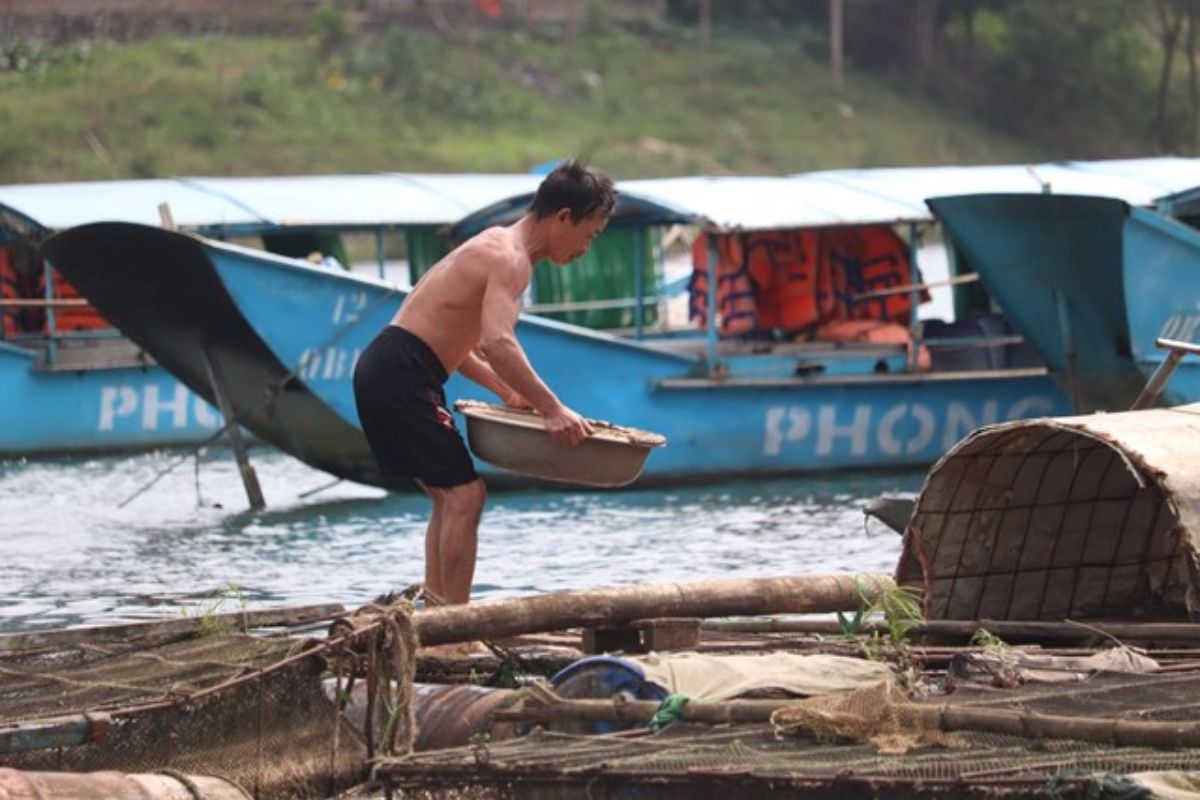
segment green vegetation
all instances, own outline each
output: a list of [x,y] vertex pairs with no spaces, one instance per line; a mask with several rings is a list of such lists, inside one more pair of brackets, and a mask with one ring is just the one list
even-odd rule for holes
[[447,39],[430,30],[397,27],[377,34],[354,34],[333,10],[314,14],[306,38],[207,37],[151,40],[133,44],[87,43],[40,49],[23,45],[0,52],[0,183],[199,174],[234,175],[430,170],[522,171],[539,162],[579,153],[621,178],[694,173],[779,173],[845,166],[1005,162],[1050,158],[1046,149],[995,131],[909,86],[852,70],[843,93],[833,92],[822,54],[808,54],[792,32],[752,33],[731,28],[714,37],[711,93],[701,89],[696,30],[678,25],[634,32],[594,19],[574,41],[560,33],[519,29],[469,29]]
[[[843,635],[859,638],[865,657],[874,660],[882,660],[890,651],[903,663],[906,659],[910,633],[914,625],[921,623],[924,619],[921,591],[913,587],[899,586],[877,587],[873,590],[864,579],[856,578],[856,588],[861,604],[852,617],[848,617],[839,611],[837,615]],[[877,630],[872,630],[870,636],[866,636],[868,625],[879,622],[886,631],[886,638]]]

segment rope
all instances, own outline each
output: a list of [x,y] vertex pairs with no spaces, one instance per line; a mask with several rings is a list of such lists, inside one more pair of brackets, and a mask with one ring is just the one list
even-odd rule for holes
[[[417,655],[420,645],[419,638],[412,620],[412,606],[410,602],[400,602],[385,611],[386,615],[381,632],[383,640],[381,648],[386,655],[379,677],[388,716],[381,743],[389,755],[406,755],[412,752],[416,736],[415,708],[412,699],[416,673]],[[397,735],[402,724],[404,731],[398,750],[397,746]]]
[[[229,429],[232,423],[228,422],[206,439],[192,448],[185,454],[161,470],[145,484],[124,500],[118,504],[117,508],[123,508],[149,489],[167,474],[189,459],[195,456],[204,448],[215,441]],[[197,493],[198,491],[198,461],[197,463]]]
[[647,724],[648,728],[653,731],[658,731],[679,719],[683,708],[691,700],[687,694],[677,693],[664,698],[657,711]]
[[111,689],[151,696],[166,696],[184,694],[189,693],[176,686],[165,688],[160,686],[156,687],[151,687],[104,681],[83,681],[52,674],[10,669],[0,666],[0,673],[27,679],[39,679],[89,689]]

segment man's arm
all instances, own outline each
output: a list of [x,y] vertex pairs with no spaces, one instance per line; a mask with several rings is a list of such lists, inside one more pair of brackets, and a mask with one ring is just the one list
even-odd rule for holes
[[517,392],[500,378],[493,368],[473,350],[458,367],[458,371],[472,381],[496,395],[508,406],[518,408],[529,408],[530,404]]
[[517,268],[511,261],[503,260],[489,274],[482,305],[481,328],[479,351],[501,380],[527,400],[533,408],[543,416],[548,430],[555,439],[568,444],[577,444],[593,431],[587,421],[561,403],[557,397],[535,372],[515,336],[514,329],[520,311],[520,298],[524,285]]

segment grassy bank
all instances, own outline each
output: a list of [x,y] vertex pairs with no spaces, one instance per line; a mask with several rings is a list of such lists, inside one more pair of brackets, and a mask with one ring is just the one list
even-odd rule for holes
[[729,32],[715,37],[711,92],[701,90],[697,44],[682,29],[636,34],[612,27],[590,30],[574,41],[524,32],[480,30],[449,41],[432,32],[399,30],[344,39],[337,30],[303,39],[212,37],[26,50],[0,73],[0,183],[193,174],[230,175],[418,170],[524,170],[539,162],[576,152],[621,177],[720,172],[781,173],[824,167],[1003,162],[1056,156],[995,132],[901,87],[851,73],[842,94],[831,91],[826,69],[790,38],[769,41]]

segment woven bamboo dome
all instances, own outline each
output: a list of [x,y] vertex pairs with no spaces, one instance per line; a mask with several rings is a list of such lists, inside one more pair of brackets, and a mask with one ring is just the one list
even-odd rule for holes
[[980,428],[953,448],[929,471],[905,535],[896,581],[923,588],[928,619],[1186,618],[1200,615],[1197,575],[1200,525],[1200,403],[1173,408],[1015,422]]

